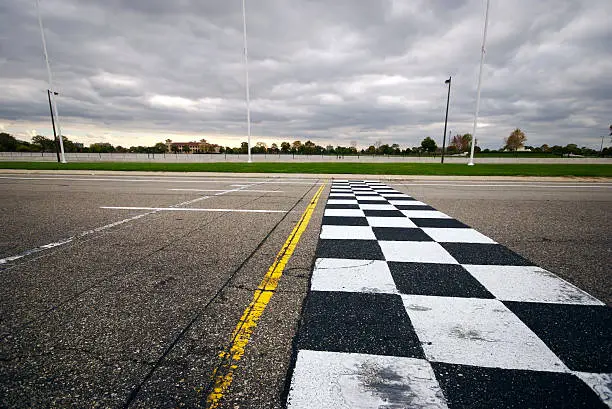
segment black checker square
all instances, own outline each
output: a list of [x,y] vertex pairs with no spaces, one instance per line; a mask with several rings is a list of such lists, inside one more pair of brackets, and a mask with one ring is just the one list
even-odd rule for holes
[[368,260],[384,260],[384,256],[377,240],[357,240],[335,239],[320,239],[316,252],[316,258],[323,258],[355,259]]
[[355,200],[355,195],[351,194],[336,194],[333,196],[330,195],[328,199],[331,200]]
[[298,349],[410,357],[423,359],[424,355],[421,345],[399,295],[370,293],[312,291],[306,299],[298,343]]
[[388,241],[433,241],[433,239],[425,233],[422,229],[418,228],[385,227],[373,227],[373,231],[377,239],[377,240]]
[[376,192],[366,191],[355,191],[353,192],[355,196],[379,196]]
[[423,228],[468,228],[468,226],[462,223],[457,220],[448,218],[409,218],[416,226]]
[[572,374],[470,366],[431,362],[432,367],[450,409],[524,409],[554,409],[558,408],[575,409],[585,408],[602,409],[607,407],[599,398],[595,392],[580,379]]
[[327,204],[325,208],[326,209],[359,209],[359,205],[357,204]]
[[324,216],[322,221],[322,225],[333,225],[356,226],[369,226],[367,219],[364,217],[355,217],[333,216]]
[[403,213],[398,210],[364,210],[364,213],[366,217],[406,217]]
[[389,202],[385,200],[371,200],[358,198],[357,200],[359,204],[389,204]]
[[507,248],[501,245],[497,244],[465,243],[439,243],[461,264],[494,265],[532,266],[533,263]]
[[384,197],[388,200],[393,201],[402,201],[409,202],[405,204],[409,204],[410,201],[415,201],[416,199],[412,197],[407,196],[395,197],[385,194],[380,195]]
[[417,205],[404,204],[400,205],[395,205],[396,208],[400,210],[436,210],[436,209],[428,205],[422,206],[424,205]]
[[387,262],[397,289],[401,294],[408,294],[432,296],[476,298],[486,298],[491,299],[495,297],[467,271],[461,265],[407,262]]
[[577,371],[599,373],[612,373],[612,308],[604,306],[516,302],[507,302],[503,303],[516,315],[572,370]]

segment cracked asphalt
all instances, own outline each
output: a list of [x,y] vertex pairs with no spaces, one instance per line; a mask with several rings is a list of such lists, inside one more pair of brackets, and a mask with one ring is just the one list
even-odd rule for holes
[[[135,175],[120,173],[116,175],[9,175],[0,181],[0,259],[22,255],[34,248],[72,238],[69,242],[0,264],[0,407],[56,407],[163,408],[203,406],[211,374],[255,289],[323,180],[305,177],[278,178]],[[609,274],[612,251],[609,231],[612,188],[556,188],[566,182],[528,183],[525,187],[489,186],[483,181],[469,183],[476,186],[416,185],[417,180],[387,182],[482,232],[608,303],[612,302]],[[221,407],[232,408],[281,408],[294,336],[309,283],[326,195],[326,189],[245,352]],[[100,209],[104,206],[164,208],[187,202],[177,207],[244,210],[281,210],[287,213],[247,213],[231,211],[156,211],[135,219],[150,210]],[[91,230],[124,220],[128,221],[96,231]]]

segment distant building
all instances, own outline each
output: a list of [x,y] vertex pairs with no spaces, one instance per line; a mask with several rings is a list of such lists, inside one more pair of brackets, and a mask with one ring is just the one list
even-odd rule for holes
[[212,144],[208,143],[204,138],[198,142],[174,142],[169,139],[166,140],[167,151],[171,153],[219,153],[221,147],[216,144]]

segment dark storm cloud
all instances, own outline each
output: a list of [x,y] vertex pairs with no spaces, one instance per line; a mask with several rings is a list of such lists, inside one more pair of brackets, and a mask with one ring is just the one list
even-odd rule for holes
[[[450,126],[456,132],[471,132],[484,12],[484,0],[386,1],[359,0],[305,1],[268,0],[247,2],[253,133],[269,140],[294,136],[310,137],[319,142],[343,144],[356,139],[363,146],[377,140],[414,147],[427,134],[440,139],[445,101],[444,79],[453,74]],[[57,88],[61,93],[59,107],[66,134],[112,134],[111,142],[129,144],[118,136],[127,131],[143,135],[150,133],[233,136],[245,134],[245,115],[241,1],[85,0],[40,0]],[[526,130],[529,144],[565,144],[570,142],[594,146],[610,124],[612,107],[612,30],[607,20],[612,8],[607,0],[527,1],[492,1],[478,138],[482,146],[498,147],[515,126]],[[4,0],[0,5],[0,125],[9,131],[26,134],[36,127],[46,127],[46,79],[34,1]],[[151,136],[147,143],[160,138]]]

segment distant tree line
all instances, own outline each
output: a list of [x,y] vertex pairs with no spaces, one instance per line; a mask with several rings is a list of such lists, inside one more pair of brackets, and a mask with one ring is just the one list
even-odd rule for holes
[[[158,143],[153,146],[148,147],[142,146],[132,146],[128,148],[120,146],[114,146],[108,142],[92,143],[87,147],[80,143],[71,141],[67,137],[62,136],[63,143],[65,152],[70,153],[80,152],[93,153],[165,153],[168,147],[163,143]],[[32,136],[31,142],[17,139],[13,136],[7,133],[2,132],[0,135],[0,151],[9,152],[55,152],[57,148],[54,140],[41,135]]]
[[[256,142],[250,151],[254,154],[330,155],[344,156],[349,155],[439,155],[443,151],[432,137],[425,137],[418,146],[401,148],[399,144],[383,144],[380,140],[364,149],[357,149],[357,141],[351,141],[349,146],[321,146],[308,139],[304,144],[299,139],[292,142],[273,143],[269,146],[263,142]],[[586,147],[580,147],[576,144],[558,145],[551,146],[544,144],[538,147],[525,145],[527,138],[524,132],[517,128],[504,140],[504,144],[499,150],[487,149],[481,150],[476,139],[475,152],[484,154],[501,153],[512,153],[519,154],[539,153],[563,156],[577,155],[586,156],[612,156],[612,147],[606,147],[599,151]],[[115,146],[107,142],[92,143],[87,147],[80,143],[71,141],[63,135],[64,150],[69,153],[77,152],[96,153],[138,153],[161,154],[168,153],[168,144],[160,142],[152,146],[133,146],[129,147]],[[17,139],[8,133],[2,132],[0,136],[0,151],[11,152],[56,152],[56,144],[54,140],[41,135],[34,136],[30,142]],[[468,134],[457,134],[451,138],[445,150],[446,155],[464,155],[468,153],[471,147],[472,135]],[[239,147],[221,146],[218,151],[222,154],[248,154],[248,143],[243,141]],[[189,147],[185,146],[180,151],[173,146],[172,153],[190,153]],[[210,153],[205,151],[197,153]]]

